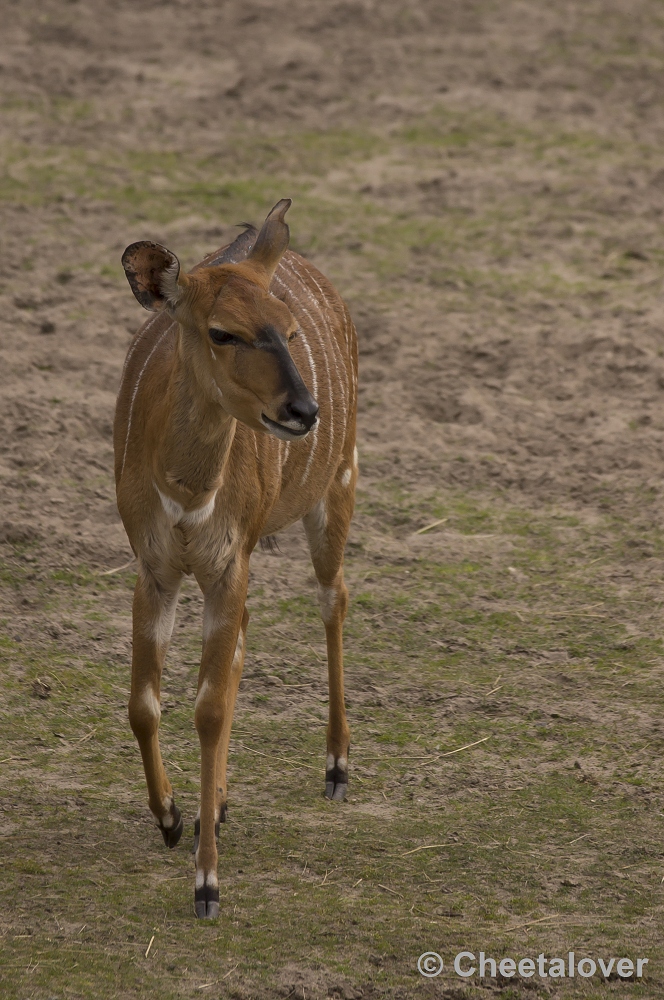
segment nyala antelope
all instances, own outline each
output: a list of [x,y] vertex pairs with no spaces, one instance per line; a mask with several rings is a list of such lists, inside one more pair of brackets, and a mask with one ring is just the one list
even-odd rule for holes
[[155,313],[138,332],[128,351],[118,399],[114,432],[116,486],[119,510],[139,567],[133,602],[133,648],[129,720],[141,750],[151,810],[169,848],[176,846],[185,826],[164,767],[159,747],[160,683],[183,573],[194,575],[204,595],[203,642],[194,717],[201,748],[200,810],[194,825],[196,917],[213,918],[219,914],[216,837],[227,813],[227,759],[234,706],[243,667],[248,614],[245,606],[250,554],[259,541],[302,519],[318,584],[318,597],[327,640],[329,695],[325,795],[341,801],[347,790],[349,738],[344,701],[342,630],[348,604],[343,572],[344,549],[353,509],[357,470],[356,431],[357,341],[348,309],[330,283],[308,262],[288,248],[290,232],[284,219],[292,201],[283,199],[272,209],[259,232],[250,226],[235,241],[184,275],[175,254],[159,244],[138,241],[126,249],[121,262],[138,303]]

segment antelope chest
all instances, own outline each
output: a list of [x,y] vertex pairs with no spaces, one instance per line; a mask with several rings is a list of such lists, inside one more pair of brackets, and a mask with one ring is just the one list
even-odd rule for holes
[[217,502],[218,490],[201,505],[187,509],[154,485],[159,498],[153,530],[150,534],[152,541],[152,554],[185,573],[207,576],[222,574],[238,550],[239,534],[236,527]]

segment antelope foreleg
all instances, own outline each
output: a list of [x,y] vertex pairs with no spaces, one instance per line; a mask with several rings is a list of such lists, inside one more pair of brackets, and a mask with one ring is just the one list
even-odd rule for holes
[[[230,737],[235,703],[243,669],[246,644],[246,632],[249,619],[249,615],[245,607],[243,614],[242,622],[231,667],[230,688],[228,698],[229,709],[224,716],[218,750],[216,782],[217,794],[215,830],[216,837],[218,837],[220,824],[226,822],[228,812],[227,807],[228,794],[227,773],[227,765]],[[193,854],[196,853],[200,837],[200,812],[195,821]]]
[[195,710],[195,722],[201,746],[201,791],[199,823],[200,832],[196,852],[195,912],[197,917],[214,918],[219,915],[218,856],[215,833],[221,810],[226,801],[226,781],[225,766],[234,706],[243,660],[244,631],[248,617],[245,610],[247,572],[246,567],[233,587],[221,586],[206,594],[204,647]]
[[133,644],[131,690],[128,709],[130,723],[140,748],[147,783],[150,809],[156,819],[167,847],[176,847],[183,830],[183,821],[180,811],[174,802],[172,786],[166,774],[161,756],[158,733],[160,718],[160,684],[163,665],[173,626],[180,579],[174,580],[168,588],[161,587],[152,576],[141,568],[135,588],[133,611]]

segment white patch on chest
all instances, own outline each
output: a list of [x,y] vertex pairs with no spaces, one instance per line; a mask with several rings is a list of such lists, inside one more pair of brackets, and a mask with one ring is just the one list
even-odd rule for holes
[[350,467],[349,467],[344,470],[341,479],[341,483],[343,487],[348,487],[350,482],[352,473]]
[[161,500],[162,506],[171,525],[182,524],[188,526],[200,525],[210,518],[214,509],[216,496],[216,491],[208,502],[203,506],[194,510],[184,512],[184,507],[162,492],[155,484],[156,488]]

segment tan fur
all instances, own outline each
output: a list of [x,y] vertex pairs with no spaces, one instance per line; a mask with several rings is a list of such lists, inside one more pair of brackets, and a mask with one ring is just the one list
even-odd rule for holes
[[[354,460],[357,388],[357,348],[355,331],[346,306],[329,282],[305,259],[286,249],[288,236],[282,201],[269,216],[255,243],[256,253],[239,262],[197,267],[191,274],[177,276],[177,258],[150,245],[149,271],[143,270],[142,245],[133,245],[131,264],[141,279],[139,294],[167,307],[146,321],[128,351],[114,423],[118,507],[139,564],[134,605],[134,639],[130,720],[142,751],[151,809],[165,827],[164,803],[172,803],[172,789],[160,757],[157,716],[147,691],[158,700],[168,629],[182,574],[194,574],[205,596],[205,632],[195,719],[201,742],[201,830],[196,866],[207,884],[218,863],[213,827],[227,801],[226,764],[234,704],[242,670],[248,617],[245,607],[250,553],[258,541],[303,518],[320,587],[328,648],[330,698],[327,752],[345,768],[349,745],[343,693],[342,627],[348,601],[343,578],[343,552],[353,509],[357,467]],[[288,428],[283,416],[291,390],[284,372],[285,356],[261,347],[265,330],[276,331],[307,389],[319,405],[318,423],[305,436],[285,442],[267,431],[263,418]],[[209,329],[218,328],[242,339],[240,348],[214,346]],[[159,280],[159,255],[162,251],[166,280]]]

